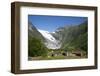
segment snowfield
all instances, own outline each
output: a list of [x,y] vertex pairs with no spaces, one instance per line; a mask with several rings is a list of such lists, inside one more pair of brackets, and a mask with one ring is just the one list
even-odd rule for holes
[[50,32],[43,30],[38,29],[38,30],[43,36],[46,40],[45,44],[47,48],[52,49],[59,49],[61,46],[60,41],[56,40],[51,34]]
[[51,41],[55,41],[56,39],[47,31],[42,30],[38,30],[43,36],[45,38]]

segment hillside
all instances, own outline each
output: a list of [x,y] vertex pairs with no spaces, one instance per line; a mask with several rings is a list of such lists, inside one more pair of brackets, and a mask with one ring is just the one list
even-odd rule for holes
[[57,29],[57,30],[54,35],[53,33],[53,35],[56,39],[60,40],[61,44],[62,44],[61,48],[63,49],[67,49],[69,47],[81,49],[85,51],[87,51],[87,40],[88,42],[87,35],[88,37],[87,30],[88,32],[87,28],[88,30],[87,26],[87,22],[85,22],[79,25],[69,26],[65,26]]

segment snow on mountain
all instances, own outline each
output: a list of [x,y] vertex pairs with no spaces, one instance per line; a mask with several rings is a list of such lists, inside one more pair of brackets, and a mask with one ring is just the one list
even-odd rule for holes
[[47,48],[52,49],[59,49],[61,46],[60,41],[56,40],[51,34],[50,32],[43,30],[38,29],[38,31],[42,34],[46,41],[45,44]]
[[47,31],[42,30],[38,30],[45,38],[51,41],[55,41],[55,38]]

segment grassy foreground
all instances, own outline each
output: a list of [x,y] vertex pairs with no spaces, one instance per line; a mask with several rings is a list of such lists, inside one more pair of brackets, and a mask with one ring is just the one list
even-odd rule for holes
[[44,57],[41,56],[37,57],[29,57],[28,59],[29,61],[34,60],[51,60],[64,59],[81,59],[86,58],[88,57],[82,56],[83,57],[75,56],[61,56],[49,57]]

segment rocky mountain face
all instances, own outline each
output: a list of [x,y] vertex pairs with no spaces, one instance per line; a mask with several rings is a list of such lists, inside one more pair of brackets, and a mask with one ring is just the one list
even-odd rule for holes
[[29,22],[28,24],[29,28],[28,26],[29,35],[28,33],[29,37],[34,37],[39,39],[44,43],[47,48],[52,49],[61,49],[59,48],[64,49],[65,49],[70,46],[72,46],[76,48],[79,48],[83,50],[87,50],[87,39],[88,41],[87,36],[87,21],[85,21],[85,22],[79,25],[68,26],[60,27],[54,32],[52,33],[49,32],[44,30],[36,29],[34,25],[31,25],[33,24]]

